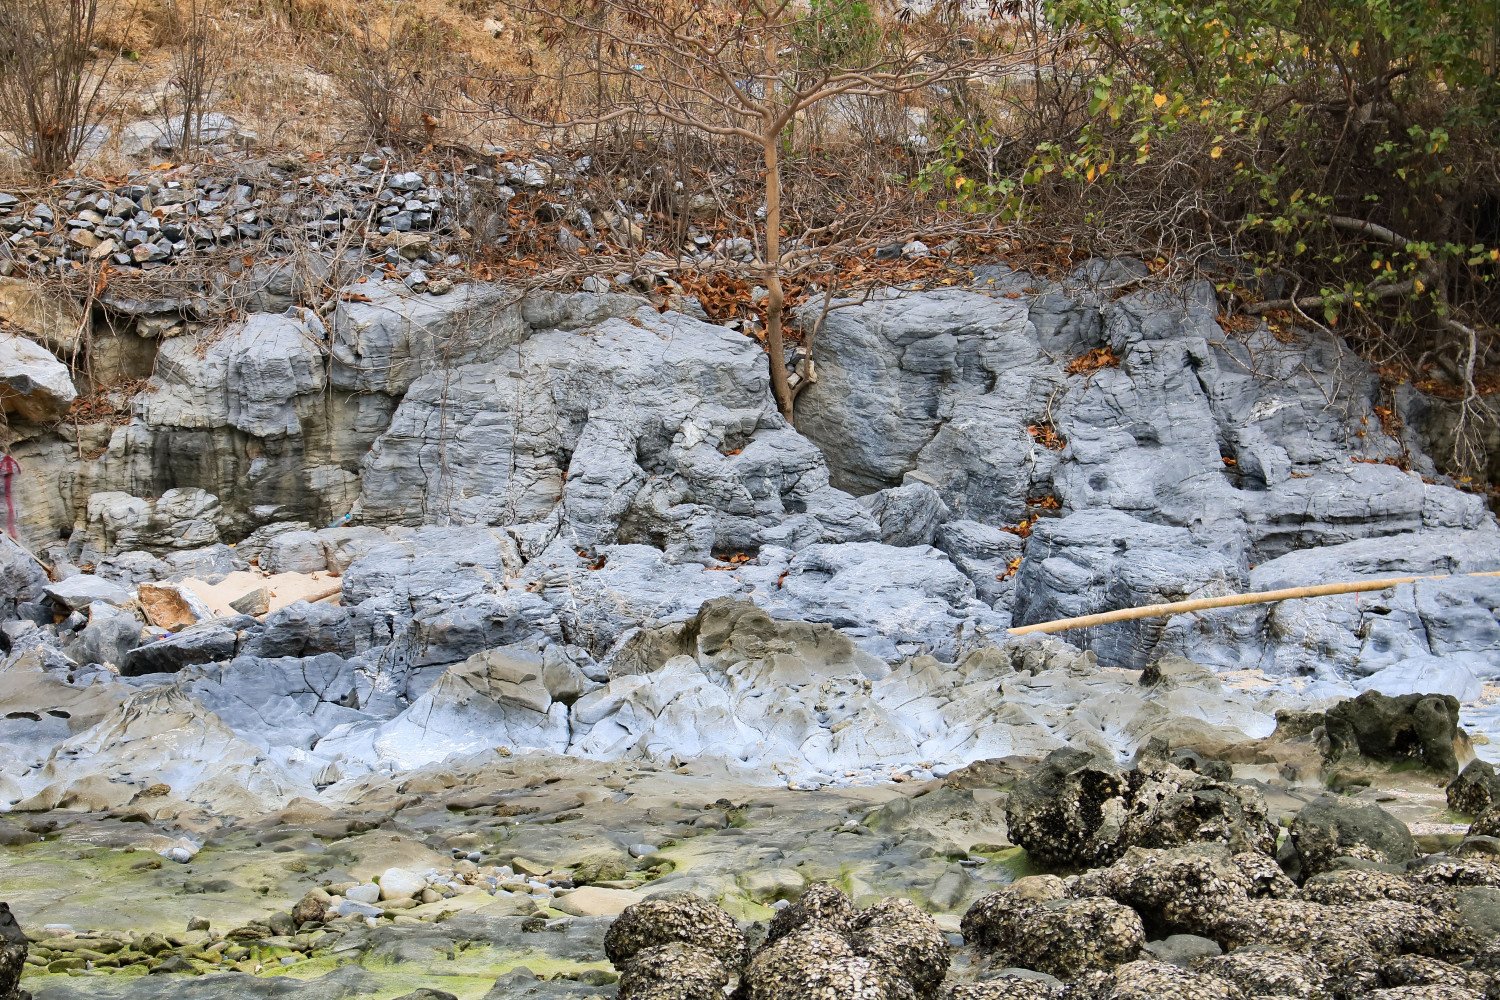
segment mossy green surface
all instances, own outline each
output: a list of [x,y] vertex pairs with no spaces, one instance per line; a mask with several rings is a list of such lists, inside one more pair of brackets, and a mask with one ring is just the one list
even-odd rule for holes
[[254,850],[204,850],[187,866],[160,860],[152,851],[97,847],[56,839],[0,850],[0,883],[24,928],[66,923],[80,930],[182,933],[190,916],[205,916],[216,929],[225,930],[262,918],[284,901],[287,907],[301,895],[297,883],[307,881],[287,869],[293,855]]

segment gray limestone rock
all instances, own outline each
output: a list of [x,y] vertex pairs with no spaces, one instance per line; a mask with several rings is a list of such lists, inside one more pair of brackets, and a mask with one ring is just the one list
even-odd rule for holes
[[242,736],[269,746],[309,749],[334,728],[368,718],[358,710],[360,702],[354,664],[330,653],[301,658],[286,657],[273,659],[240,656],[226,662],[183,667],[176,677],[178,685]]
[[44,347],[27,338],[6,332],[0,332],[0,410],[20,421],[46,422],[58,419],[66,413],[77,396],[68,368]]
[[362,515],[367,521],[409,523],[419,520],[491,525],[551,522],[550,535],[584,551],[614,543],[650,543],[680,558],[706,562],[714,553],[752,552],[762,546],[874,538],[877,523],[854,499],[829,487],[824,459],[807,440],[786,427],[769,403],[764,362],[754,344],[736,333],[680,316],[647,312],[635,316],[635,324],[609,318],[585,334],[546,330],[487,364],[474,364],[417,379],[363,465]]
[[48,583],[43,586],[44,593],[59,605],[70,611],[85,609],[95,602],[116,606],[124,606],[132,601],[132,595],[127,589],[104,578],[90,574],[78,574],[53,583]]
[[951,515],[950,510],[932,486],[920,480],[914,480],[897,487],[889,488],[863,498],[880,527],[880,540],[886,544],[900,547],[933,544],[934,537]]
[[993,527],[969,520],[948,521],[938,529],[932,544],[947,555],[948,559],[973,582],[977,598],[997,608],[1009,607],[1015,590],[1014,577],[1020,566],[1026,542],[1015,532]]
[[[1500,590],[1489,580],[1456,578],[1398,585],[1384,591],[1221,610],[1210,615],[1176,617],[1164,627],[1158,650],[1182,652],[1198,662],[1217,667],[1259,669],[1273,676],[1365,677],[1383,689],[1382,670],[1410,662],[1426,684],[1437,682],[1439,666],[1461,664],[1480,681],[1495,676],[1500,654]],[[1500,534],[1491,525],[1468,529],[1428,529],[1387,537],[1294,551],[1258,565],[1249,573],[1247,590],[1262,591],[1327,582],[1482,571],[1500,565]],[[1404,674],[1398,674],[1388,694],[1401,695],[1415,690]]]
[[140,417],[155,427],[205,429],[232,427],[259,438],[278,438],[302,434],[302,421],[326,383],[319,339],[304,315],[271,315],[258,313],[211,335],[175,337],[163,343],[157,353],[156,373],[147,391],[139,397]]
[[[1151,524],[1119,511],[1085,510],[1062,518],[1041,520],[1035,525],[1017,580],[1013,615],[1017,624],[1030,624],[1118,609],[1238,590],[1240,577],[1233,562],[1194,540],[1188,529]],[[1143,667],[1150,658],[1163,623],[1149,620],[1089,628],[1083,641],[1108,666]]]
[[[220,505],[217,497],[198,488],[170,489],[153,501],[115,492],[94,493],[88,499],[82,542],[105,554],[137,549],[159,554],[174,550],[196,548],[219,541],[218,517]],[[75,531],[74,545],[81,543]]]
[[332,319],[332,382],[338,388],[354,392],[379,392],[400,398],[423,374],[497,358],[523,338],[527,330],[516,291],[505,286],[468,284],[454,287],[450,294],[439,298],[411,293],[400,285],[384,282],[361,287],[364,294],[341,300]]
[[41,603],[48,578],[42,568],[31,555],[6,535],[0,532],[0,622],[28,617]]
[[143,623],[133,614],[101,602],[89,605],[89,621],[64,644],[64,651],[74,661],[81,664],[106,664],[121,665],[131,651],[141,643],[143,638]]
[[228,661],[236,655],[240,641],[239,629],[260,626],[253,618],[236,618],[218,620],[191,626],[177,633],[157,638],[131,650],[120,665],[121,674],[125,676],[176,672],[189,665]]

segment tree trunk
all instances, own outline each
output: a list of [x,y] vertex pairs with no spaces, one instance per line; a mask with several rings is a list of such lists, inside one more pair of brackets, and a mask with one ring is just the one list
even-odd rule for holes
[[780,129],[771,127],[769,121],[762,137],[766,174],[765,188],[766,204],[765,270],[764,277],[768,293],[766,309],[766,348],[769,356],[771,385],[779,410],[789,423],[793,421],[793,400],[785,359],[783,328],[785,307],[785,294],[781,279],[782,261],[780,244],[781,185],[778,144]]

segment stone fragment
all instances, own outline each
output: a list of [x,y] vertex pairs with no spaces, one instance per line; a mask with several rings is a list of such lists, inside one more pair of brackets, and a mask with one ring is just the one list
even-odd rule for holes
[[78,395],[67,368],[45,348],[27,338],[0,331],[0,410],[16,419],[41,423],[62,418]]
[[92,574],[79,574],[44,586],[43,590],[46,595],[63,607],[73,611],[83,610],[96,601],[119,607],[127,605],[131,599],[129,591],[117,584]]
[[615,916],[622,913],[629,907],[642,901],[642,894],[630,890],[597,886],[584,886],[560,894],[551,905],[561,912],[581,917]]
[[255,617],[259,617],[269,613],[270,605],[270,593],[265,587],[259,587],[229,602],[230,608],[239,613]]
[[213,611],[187,589],[171,584],[141,583],[137,589],[137,599],[148,623],[159,628],[174,632],[193,624],[214,618]]

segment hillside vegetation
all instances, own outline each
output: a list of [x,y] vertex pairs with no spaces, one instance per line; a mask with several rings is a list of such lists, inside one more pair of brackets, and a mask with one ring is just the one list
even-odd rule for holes
[[[571,240],[544,209],[536,219],[510,212],[516,231],[504,247],[476,242],[471,262],[486,274],[610,275],[650,255],[681,262],[690,231],[750,241],[755,251],[732,267],[675,266],[674,278],[714,310],[751,312],[773,356],[782,352],[780,311],[812,288],[942,277],[880,263],[914,243],[952,264],[1000,256],[1043,270],[1100,253],[1137,255],[1165,279],[1204,274],[1218,282],[1228,323],[1268,320],[1276,330],[1332,328],[1360,346],[1393,386],[1408,381],[1456,406],[1449,465],[1477,476],[1487,471],[1485,435],[1493,427],[1500,258],[1500,13],[1493,4],[1384,0],[1120,3],[1116,0],[898,5],[852,0],[767,0],[640,5],[603,0],[397,0],[357,5],[335,0],[262,0],[231,10],[200,0],[16,0],[2,15],[15,52],[0,71],[0,126],[9,136],[15,185],[51,179],[68,170],[122,176],[151,158],[187,162],[226,155],[222,130],[197,128],[204,114],[232,116],[238,144],[257,156],[379,149],[405,160],[518,160],[541,151],[588,166],[566,193],[587,209],[617,216],[602,241]],[[161,120],[175,150],[130,157],[119,140],[138,120]],[[776,394],[789,415],[795,390],[778,380]]]

